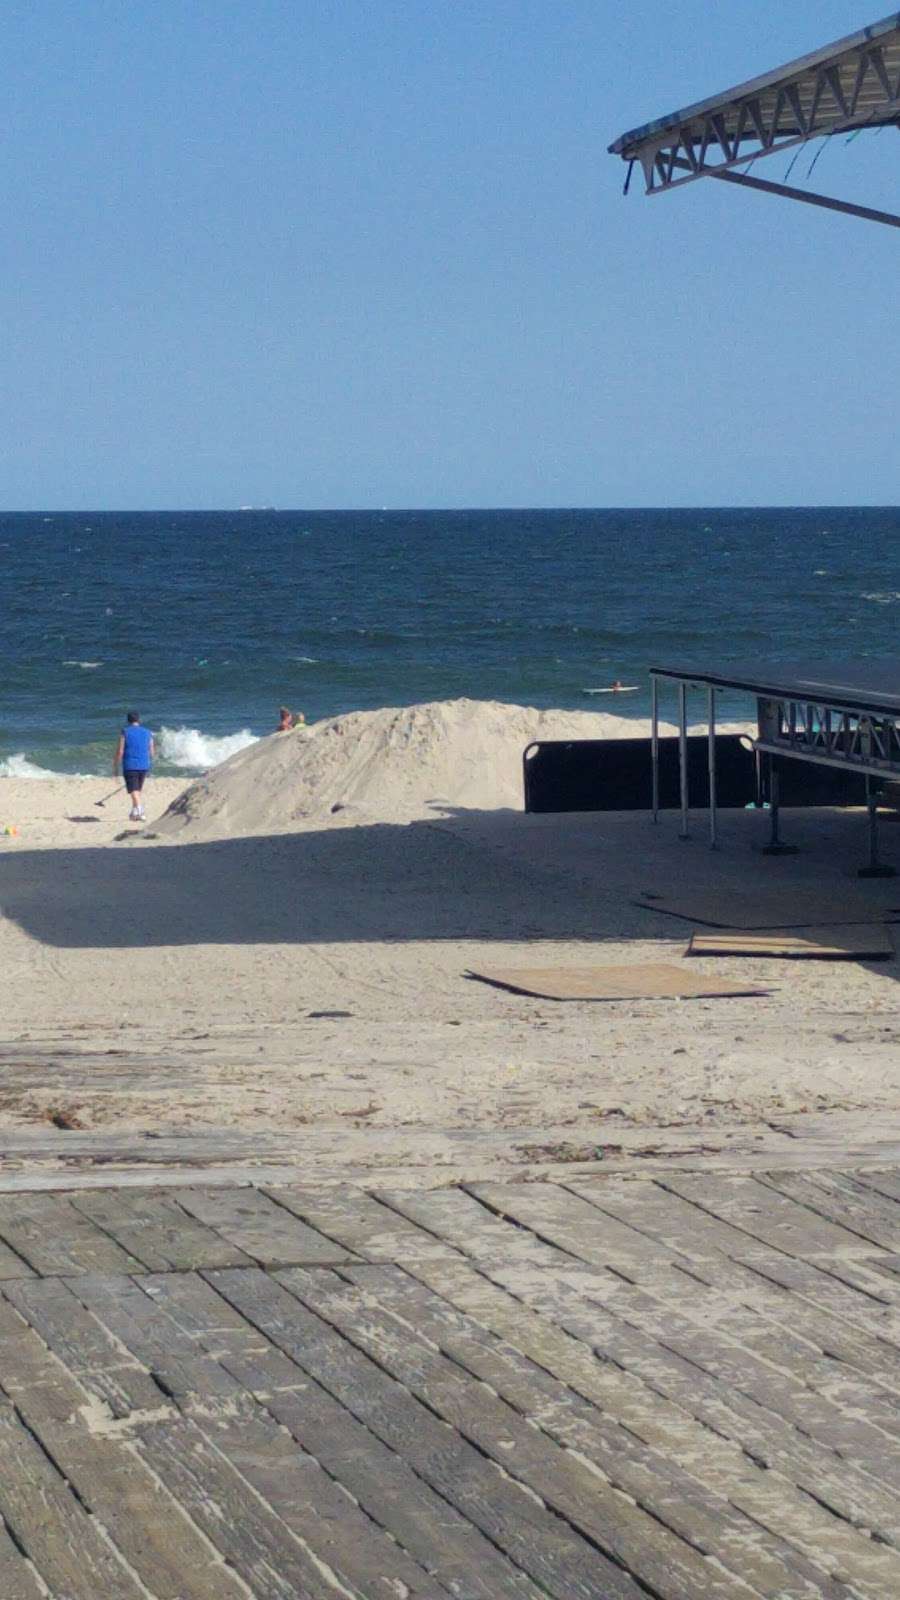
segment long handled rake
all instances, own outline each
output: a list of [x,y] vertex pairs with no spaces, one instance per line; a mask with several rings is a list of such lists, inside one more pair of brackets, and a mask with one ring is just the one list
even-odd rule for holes
[[102,808],[106,803],[125,789],[125,785],[121,784],[113,791],[102,799],[95,801],[95,805]]

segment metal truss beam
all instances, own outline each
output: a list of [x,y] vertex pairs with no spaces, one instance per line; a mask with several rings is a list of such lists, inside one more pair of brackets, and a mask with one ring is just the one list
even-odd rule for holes
[[758,700],[758,749],[815,763],[876,776],[900,776],[900,727],[894,715],[865,712],[851,707],[816,701],[784,698]]
[[794,83],[766,96],[759,95],[698,119],[677,123],[670,131],[642,142],[627,158],[640,161],[648,194],[677,187],[703,176],[718,175],[750,160],[784,151],[815,138],[895,123],[900,117],[900,83],[896,72],[887,73],[883,48],[874,48],[820,71],[804,82]]
[[899,216],[734,172],[735,168],[822,137],[900,124],[900,13],[857,34],[733,90],[625,134],[610,147],[610,151],[642,166],[647,194],[658,194],[708,176],[899,227]]

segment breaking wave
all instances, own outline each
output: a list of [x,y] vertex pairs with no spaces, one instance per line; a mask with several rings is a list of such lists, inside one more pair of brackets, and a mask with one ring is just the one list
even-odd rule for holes
[[158,739],[158,755],[161,762],[178,769],[203,771],[218,765],[239,751],[256,742],[256,737],[246,728],[236,733],[222,736],[208,735],[197,729],[186,727],[175,728],[161,727]]
[[23,779],[49,780],[73,777],[89,776],[81,773],[63,773],[41,767],[30,760],[24,753],[20,752],[0,761],[0,777]]

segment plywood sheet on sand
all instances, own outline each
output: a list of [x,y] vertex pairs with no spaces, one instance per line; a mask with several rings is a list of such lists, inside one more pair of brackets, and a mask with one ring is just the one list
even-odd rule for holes
[[467,975],[495,986],[546,999],[603,1001],[652,998],[671,999],[765,994],[765,989],[738,982],[709,977],[672,964],[633,965],[544,968],[486,969],[471,972]]
[[733,931],[693,935],[686,954],[696,956],[747,956],[836,960],[889,959],[895,953],[889,929],[883,924],[818,926],[817,927]]
[[681,919],[714,927],[742,929],[775,929],[882,923],[900,918],[900,910],[878,905],[850,892],[825,895],[813,886],[761,886],[757,889],[745,890],[720,885],[694,888],[686,886],[677,890],[642,891],[634,902],[646,909],[661,912]]

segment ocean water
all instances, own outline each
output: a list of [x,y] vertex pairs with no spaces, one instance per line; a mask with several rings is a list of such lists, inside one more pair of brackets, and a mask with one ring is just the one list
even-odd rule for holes
[[[161,773],[197,772],[274,727],[279,703],[303,710],[309,720],[347,710],[460,696],[646,716],[649,708],[648,663],[893,654],[900,616],[900,508],[633,510],[11,514],[0,515],[0,774],[106,773],[125,708],[134,705],[159,736]],[[590,695],[616,680],[639,687],[627,696]],[[722,697],[722,715],[747,715],[747,701]]]

